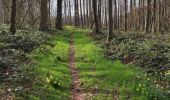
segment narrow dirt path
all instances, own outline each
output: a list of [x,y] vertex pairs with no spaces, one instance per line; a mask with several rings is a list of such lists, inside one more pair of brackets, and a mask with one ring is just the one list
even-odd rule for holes
[[69,58],[70,64],[70,66],[72,78],[72,99],[75,100],[84,100],[83,96],[81,94],[81,89],[80,88],[81,82],[79,78],[79,74],[76,68],[75,63],[75,57],[74,42],[74,35],[75,34],[71,33],[70,40],[70,54],[69,52],[70,56],[70,60]]

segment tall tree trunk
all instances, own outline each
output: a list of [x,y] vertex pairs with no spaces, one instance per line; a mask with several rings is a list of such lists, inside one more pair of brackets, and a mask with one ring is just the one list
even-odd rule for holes
[[82,0],[78,0],[81,2],[79,2],[80,6],[80,14],[81,24],[82,28],[84,24],[83,17],[83,13],[82,4]]
[[145,0],[141,0],[143,1],[142,4],[143,2],[143,7],[142,11],[143,13],[142,18],[143,16],[142,21],[142,25],[143,23],[142,29],[144,32],[146,28],[145,27],[146,22],[145,19],[146,21],[145,14]]
[[96,0],[93,0],[92,5],[93,3],[93,12],[95,25],[95,33],[98,34],[99,32],[99,26],[97,12],[97,7],[96,2],[97,4]]
[[127,16],[128,18],[127,14],[128,16],[127,12],[127,8],[128,8],[127,4],[127,0],[125,0],[124,4],[125,2],[125,30],[126,32],[128,27],[128,23]]
[[[89,0],[89,25],[90,29],[91,29],[94,23],[93,19],[95,18],[93,18],[94,14],[93,10],[92,5],[93,0]],[[97,9],[97,8],[96,7],[96,9]]]
[[101,0],[99,0],[98,3],[98,18],[99,24],[99,28],[101,28]]
[[108,24],[107,21],[108,23],[107,16],[107,0],[105,2],[105,25],[107,28]]
[[[133,6],[134,8],[133,3],[134,0],[130,0],[130,18],[131,16],[130,20],[129,25],[130,23],[130,29],[133,30],[134,16],[133,18],[134,14],[134,11]],[[140,9],[140,8],[139,7],[139,9]]]
[[142,0],[139,0],[139,21],[138,19],[139,23],[139,31],[140,31],[142,26],[141,25],[141,8]]
[[75,11],[75,26],[78,27],[79,25],[79,11],[78,4],[78,0],[74,0],[74,4],[75,8],[74,7]]
[[43,31],[49,31],[48,18],[48,0],[41,0],[41,6],[40,11],[41,9],[40,23],[40,30]]
[[151,14],[150,16],[151,12],[151,0],[147,0],[147,17],[146,22],[147,20],[146,25],[146,31],[148,34],[151,30],[151,26],[150,24],[151,22],[151,18],[150,20]]
[[51,14],[50,16],[51,12],[51,0],[47,0],[49,1],[48,6],[49,6],[48,10],[48,14],[49,16],[48,17],[49,25],[49,29],[51,32]]
[[71,4],[71,0],[69,0],[69,23],[71,26],[72,20],[72,16],[71,11],[72,13],[71,7],[72,9]]
[[63,6],[64,10],[64,16],[63,14],[64,18],[64,22],[63,20],[64,23],[62,24],[67,25],[67,0],[63,0],[64,4],[64,8]]
[[11,15],[11,19],[10,32],[14,34],[15,34],[16,30],[16,0],[12,0],[12,8]]
[[118,0],[118,18],[117,16],[118,22],[118,26],[117,24],[118,27],[116,28],[120,29],[120,14],[121,16],[120,11],[120,5]]
[[117,7],[117,0],[114,0],[114,4],[115,6],[114,11],[115,9],[114,14],[114,29],[117,29],[118,24],[118,20]]
[[87,25],[86,20],[86,9],[87,11],[86,7],[85,2],[87,0],[83,0],[83,17],[84,25]]
[[89,2],[91,1],[87,0],[86,1],[86,23],[89,28],[89,11],[90,13],[89,8]]
[[159,30],[161,33],[162,29],[162,7],[161,2],[162,4],[161,0],[159,0]]
[[109,23],[108,21],[109,25],[109,30],[108,28],[109,32],[107,37],[107,41],[110,41],[113,37],[113,23],[112,10],[113,9],[112,6],[112,0],[109,0],[108,4],[109,6]]
[[157,0],[154,0],[154,13],[153,20],[153,24],[154,32],[156,32],[156,21],[157,23],[156,18],[156,12],[157,6],[156,8],[157,2]]
[[57,0],[57,14],[56,27],[58,29],[62,29],[62,0]]
[[9,24],[10,22],[10,12],[11,12],[10,8],[11,4],[11,0],[2,0],[3,14],[5,15],[3,16],[4,22],[3,20],[4,24]]
[[2,0],[0,0],[0,24],[4,23],[3,22],[3,15],[4,17],[3,11],[3,7]]

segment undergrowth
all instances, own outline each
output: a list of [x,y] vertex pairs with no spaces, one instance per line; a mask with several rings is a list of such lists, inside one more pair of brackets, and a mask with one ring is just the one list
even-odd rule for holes
[[36,30],[31,29],[27,30],[17,30],[16,34],[14,35],[12,35],[9,31],[9,26],[7,25],[0,25],[0,70],[0,95],[1,99],[11,97],[11,98],[15,97],[13,93],[24,88],[27,88],[27,83],[31,83],[33,78],[31,77],[34,77],[32,72],[30,72],[30,68],[24,65],[30,63],[30,59],[28,57],[28,53],[29,53],[39,46],[47,41],[50,37],[51,36],[47,34]]
[[82,89],[86,98],[86,99],[103,100],[108,99],[106,100],[117,99],[124,100],[128,99],[133,100],[168,100],[168,89],[160,84],[156,77],[150,76],[144,73],[142,69],[132,65],[125,65],[121,63],[121,61],[115,59],[114,61],[111,60],[106,57],[105,58],[104,52],[105,52],[101,47],[101,46],[96,44],[92,39],[85,35],[87,35],[87,31],[83,31],[86,29],[80,29],[76,31],[74,31],[74,32],[76,51],[76,64],[80,73],[80,79],[82,82]]
[[48,43],[41,46],[35,50],[29,55],[32,60],[33,58],[35,65],[34,63],[34,67],[33,71],[36,76],[34,82],[30,91],[25,91],[24,93],[20,93],[17,95],[22,95],[23,100],[24,99],[31,100],[35,99],[36,100],[55,100],[53,99],[62,100],[69,100],[70,98],[70,93],[71,79],[70,75],[68,62],[69,44],[69,34],[64,32],[62,32],[62,34],[55,33],[59,35],[54,36]]

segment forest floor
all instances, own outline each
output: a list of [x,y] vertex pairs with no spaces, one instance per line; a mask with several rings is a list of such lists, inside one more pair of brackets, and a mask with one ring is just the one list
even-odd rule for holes
[[123,64],[121,60],[112,60],[105,56],[105,50],[103,49],[101,44],[96,41],[91,37],[89,35],[90,29],[76,29],[72,27],[66,27],[65,31],[54,31],[54,36],[47,43],[43,44],[39,47],[34,50],[28,56],[31,61],[28,67],[32,69],[28,71],[33,73],[33,83],[26,88],[17,90],[14,97],[18,100],[80,100],[160,100],[168,100],[168,97],[166,97],[158,90],[163,89],[158,85],[155,86],[154,81],[155,78],[147,75],[143,73],[142,69],[136,66]]
[[70,40],[70,57],[69,62],[70,60],[70,66],[72,77],[72,92],[73,100],[83,100],[83,96],[82,98],[80,91],[81,92],[80,88],[81,82],[79,78],[79,73],[76,68],[75,63],[75,57],[74,42],[74,33],[71,33]]
[[[79,29],[70,29],[58,35],[53,39],[49,42],[48,45],[44,45],[40,48],[32,52],[31,56],[34,58],[36,63],[35,72],[38,77],[37,81],[35,81],[33,86],[31,90],[24,94],[26,99],[35,100],[56,100],[54,99],[61,100],[69,100],[72,98],[76,100],[129,100],[148,100],[144,92],[141,88],[142,88],[144,84],[140,83],[144,80],[142,79],[146,80],[146,77],[142,74],[140,69],[133,66],[129,66],[122,64],[120,60],[112,61],[104,56],[104,52],[100,45],[97,45],[95,41],[90,37],[86,34],[90,31],[89,30]],[[50,45],[54,46],[49,46]]]

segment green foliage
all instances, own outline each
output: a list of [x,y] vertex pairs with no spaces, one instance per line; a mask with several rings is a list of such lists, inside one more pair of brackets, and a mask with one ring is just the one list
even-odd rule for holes
[[136,65],[142,67],[145,71],[147,73],[144,77],[142,73],[141,75],[137,77],[137,80],[134,80],[134,84],[133,91],[135,91],[135,94],[142,94],[150,100],[151,99],[156,99],[160,100],[162,99],[167,100],[169,95],[168,91],[169,85],[167,75],[168,77],[168,74],[164,74],[169,70],[170,58],[169,53],[170,55],[170,45],[168,44],[169,40],[166,38],[169,38],[169,35],[150,35],[138,33],[128,33],[116,32],[118,33],[114,33],[114,37],[112,41],[104,46],[106,52],[105,54],[108,58],[114,60],[119,59],[124,62],[123,63],[132,65]]
[[[128,98],[136,98],[136,100],[141,100],[141,98],[148,98],[143,94],[144,95],[138,94],[137,95],[133,89],[134,87],[135,89],[135,84],[139,84],[135,82],[137,74],[140,73],[141,70],[134,67],[129,67],[123,64],[118,60],[112,61],[104,57],[103,51],[100,47],[100,46],[95,44],[92,39],[86,36],[85,32],[81,31],[75,31],[74,33],[75,41],[76,61],[76,65],[78,69],[80,75],[80,79],[82,83],[81,87],[84,92],[85,90],[85,98],[89,99],[88,98],[96,100],[112,100],[113,96],[120,99],[125,100]],[[139,97],[142,96],[144,97]]]
[[136,33],[122,34],[124,33],[115,33],[115,37],[106,49],[107,49],[106,55],[110,58],[113,59],[120,59],[125,63],[129,64],[130,63],[136,64],[146,69],[146,70],[159,72],[167,70],[169,68],[170,60],[170,55],[169,57],[170,51],[170,45],[165,42],[169,42],[167,41],[159,41],[158,36],[157,38],[148,36],[144,34]]
[[[30,59],[28,57],[27,53],[31,52],[31,51],[39,46],[50,38],[49,35],[47,35],[44,33],[34,30],[18,30],[15,35],[12,35],[12,34],[8,32],[9,27],[6,25],[0,25],[0,66],[0,83],[1,87],[4,83],[5,85],[5,87],[3,91],[7,91],[7,88],[8,88],[12,91],[8,91],[10,93],[15,91],[19,91],[23,90],[23,86],[27,85],[32,83],[33,75],[32,71],[32,67],[28,65],[27,66],[23,65],[26,64],[30,63]],[[9,84],[6,84],[7,83]]]
[[45,41],[49,39],[49,36],[41,32],[37,31],[21,30],[23,31],[19,30],[21,31],[16,31],[18,32],[14,35],[13,35],[9,33],[5,33],[7,32],[0,33],[1,38],[0,41],[2,43],[7,45],[3,48],[12,49],[16,49],[16,50],[20,49],[24,51],[25,52],[29,52],[33,50],[33,49],[37,47],[41,44],[45,42]]
[[0,25],[0,34],[1,32],[2,31],[8,31],[9,29],[9,25],[3,24],[4,25]]
[[4,31],[2,32],[0,32],[0,51],[0,63],[1,67],[14,67],[21,63],[22,62],[26,60],[26,55],[25,53],[31,52],[33,49],[37,47],[43,43],[48,39],[49,39],[49,36],[41,32],[37,31],[28,30],[24,30],[16,31],[18,32],[14,35],[10,34],[12,33],[4,32],[6,31],[5,29],[7,26],[0,25],[2,26],[0,27],[6,27],[1,29]]
[[156,76],[155,74],[155,76],[152,74],[148,75],[144,75],[146,76],[144,77],[140,75],[137,76],[136,84],[134,89],[137,94],[142,94],[146,95],[149,100],[151,99],[154,100],[168,100],[169,97],[168,88],[167,84],[169,84],[165,81],[163,81],[159,79],[159,76]]
[[[72,97],[70,97],[71,81],[70,69],[69,69],[68,65],[69,41],[69,34],[67,34],[63,32],[62,34],[59,34],[55,36],[49,41],[45,44],[42,45],[34,50],[29,56],[35,63],[35,64],[31,66],[34,66],[33,73],[36,75],[35,80],[34,84],[30,91],[20,92],[19,92],[18,96],[19,96],[23,99],[31,100],[35,98],[38,100],[55,100],[53,99],[62,100],[68,100]],[[58,33],[57,31],[56,35]]]

